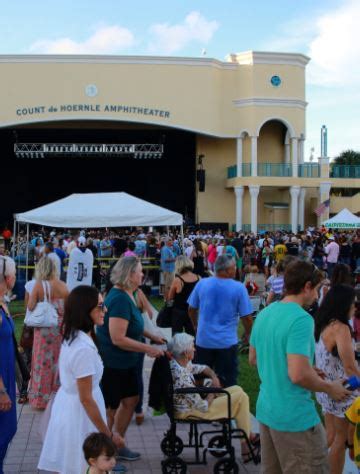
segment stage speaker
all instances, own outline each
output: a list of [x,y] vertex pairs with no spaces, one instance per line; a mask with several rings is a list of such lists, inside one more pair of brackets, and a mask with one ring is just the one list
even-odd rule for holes
[[199,183],[199,192],[204,192],[205,190],[205,170],[201,169],[202,170],[197,170],[197,179]]

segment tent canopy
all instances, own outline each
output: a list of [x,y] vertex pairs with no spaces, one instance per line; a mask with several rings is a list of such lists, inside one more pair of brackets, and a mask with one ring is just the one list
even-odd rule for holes
[[73,228],[94,228],[140,226],[182,226],[183,218],[181,214],[166,209],[123,192],[108,193],[74,194],[67,197],[24,213],[15,214],[15,220],[19,222],[36,224],[50,227]]
[[353,214],[346,208],[345,208],[338,213],[338,214],[324,222],[323,221],[323,225],[328,228],[349,229],[360,228],[360,218]]

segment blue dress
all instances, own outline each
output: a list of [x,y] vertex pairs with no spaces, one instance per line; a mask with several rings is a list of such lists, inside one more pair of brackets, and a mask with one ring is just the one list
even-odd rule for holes
[[3,474],[3,463],[8,445],[12,439],[16,432],[17,427],[16,408],[15,364],[15,351],[13,337],[14,326],[13,322],[6,314],[4,310],[0,307],[1,322],[0,325],[0,375],[6,388],[12,403],[11,410],[6,412],[0,410],[0,474]]

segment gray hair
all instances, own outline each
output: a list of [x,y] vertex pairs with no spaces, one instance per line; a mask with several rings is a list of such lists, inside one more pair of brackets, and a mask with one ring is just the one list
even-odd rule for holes
[[116,263],[111,271],[110,280],[113,285],[118,285],[125,289],[130,289],[131,287],[130,278],[132,273],[136,272],[136,268],[140,262],[138,258],[134,256],[127,256],[125,257],[121,257]]
[[215,262],[215,273],[219,273],[225,271],[229,268],[236,263],[234,258],[230,255],[226,254],[221,254],[223,255],[218,256]]
[[194,337],[184,332],[175,334],[168,344],[167,346],[169,351],[171,352],[175,359],[180,358],[186,352],[190,350],[193,346],[194,341]]
[[0,256],[0,285],[4,282],[6,277],[13,276],[16,274],[16,267],[15,262],[11,257],[7,256]]
[[187,272],[188,271],[192,271],[194,267],[194,262],[184,255],[179,255],[181,256],[176,257],[175,264],[175,273],[180,275]]
[[35,276],[36,280],[45,281],[47,281],[52,279],[56,276],[57,270],[54,261],[50,258],[46,256],[42,256],[44,257],[41,257],[36,266],[35,271]]

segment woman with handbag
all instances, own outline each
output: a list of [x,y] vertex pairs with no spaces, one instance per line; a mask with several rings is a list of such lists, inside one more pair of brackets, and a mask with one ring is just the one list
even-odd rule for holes
[[30,296],[28,304],[28,310],[35,313],[37,305],[42,305],[47,300],[55,309],[57,317],[57,321],[53,321],[51,326],[44,322],[44,327],[35,327],[34,332],[33,351],[32,356],[30,381],[28,394],[30,405],[34,408],[41,409],[45,409],[51,394],[59,389],[59,384],[57,367],[61,343],[61,336],[60,327],[62,322],[64,309],[64,303],[68,295],[68,291],[65,283],[58,279],[55,265],[51,259],[45,256],[39,260],[35,271],[36,279],[36,283]]
[[14,287],[16,276],[15,263],[10,257],[0,256],[0,474],[3,474],[3,463],[6,453],[9,444],[15,434],[17,429],[16,406],[15,364],[15,348],[14,325],[9,313],[7,305],[4,300],[5,295]]

